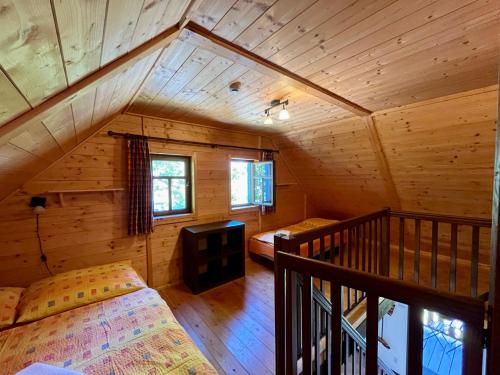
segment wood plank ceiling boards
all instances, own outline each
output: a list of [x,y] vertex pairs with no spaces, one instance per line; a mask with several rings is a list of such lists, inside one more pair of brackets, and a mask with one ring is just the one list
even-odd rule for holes
[[[329,122],[351,117],[349,113],[291,84],[290,77],[269,75],[269,68],[256,63],[258,56],[261,63],[277,64],[283,72],[288,71],[365,108],[378,110],[489,85],[496,82],[499,24],[499,5],[493,1],[418,1],[414,2],[390,0],[366,1],[304,1],[279,0],[262,2],[246,1],[199,1],[188,13],[190,32],[184,30],[175,50],[162,60],[130,108],[130,112],[173,118],[188,121],[196,119],[215,124],[239,125],[254,129],[284,132],[296,127]],[[277,123],[272,127],[263,127],[263,110],[272,98],[291,97],[291,120],[286,124]],[[231,96],[226,88],[233,79],[242,82],[241,95]]]
[[[338,126],[343,131],[343,121],[351,118],[359,134],[364,134],[375,157],[369,158],[382,178],[383,188],[390,204],[397,207],[399,184],[389,182],[394,175],[390,151],[384,143],[383,117],[376,114],[387,109],[497,84],[500,19],[500,4],[493,0],[340,0],[192,0],[90,0],[86,2],[53,0],[0,1],[0,91],[3,99],[0,104],[0,177],[20,172],[0,189],[0,197],[38,170],[59,158],[85,139],[109,118],[124,109],[131,113],[232,128],[241,128],[275,134],[277,144],[288,144],[301,129],[318,129]],[[274,126],[263,126],[264,110],[272,99],[289,99],[290,121],[278,121],[273,111]],[[366,115],[375,110],[376,124],[359,128],[354,115]],[[241,81],[241,92],[231,95],[227,86],[234,81]],[[326,141],[310,139],[316,145]]]
[[[39,0],[16,1],[1,0],[0,7],[0,89],[2,99],[0,109],[0,177],[9,177],[9,181],[0,188],[1,198],[15,187],[62,156],[93,133],[126,106],[137,91],[163,49],[178,36],[179,29],[176,24],[187,9],[188,0],[164,1],[138,1],[98,0],[78,2]],[[13,160],[14,156],[19,160],[31,160],[31,166]]]

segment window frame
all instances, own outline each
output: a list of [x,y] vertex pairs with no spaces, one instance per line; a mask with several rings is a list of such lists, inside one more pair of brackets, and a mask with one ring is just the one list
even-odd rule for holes
[[[273,206],[275,197],[274,196],[274,172],[275,164],[272,160],[270,161],[254,161],[252,164],[252,201],[254,205],[263,206]],[[271,187],[270,191],[271,197],[271,202],[267,203],[263,201],[261,202],[256,202],[255,193],[255,187],[257,180],[259,181],[263,191],[264,192],[264,181],[269,181]],[[255,169],[257,165],[271,165],[271,172],[270,176],[266,177],[255,177]],[[263,193],[263,198],[265,194]]]
[[[229,176],[229,181],[230,193],[229,195],[230,209],[236,211],[248,208],[265,207],[274,205],[275,193],[275,181],[274,176],[275,170],[275,165],[274,161],[262,161],[250,158],[240,157],[230,157]],[[247,162],[249,165],[249,180],[248,184],[250,200],[248,203],[235,205],[232,204],[232,195],[231,172],[231,163],[234,161],[238,161]],[[271,185],[271,202],[269,203],[264,202],[260,203],[255,201],[255,191],[256,181],[261,181],[268,180]],[[255,177],[255,167],[260,164],[267,164],[271,165],[271,176],[267,177]]]
[[[153,217],[156,218],[166,217],[185,214],[189,214],[193,213],[192,179],[192,157],[183,155],[153,154],[151,154],[151,194]],[[154,160],[175,161],[182,161],[185,165],[185,176],[153,176],[153,169],[152,165]],[[167,180],[169,185],[169,210],[159,211],[154,211],[154,180]],[[186,208],[184,209],[172,210],[172,197],[171,180],[174,179],[181,179],[185,180],[186,204]]]

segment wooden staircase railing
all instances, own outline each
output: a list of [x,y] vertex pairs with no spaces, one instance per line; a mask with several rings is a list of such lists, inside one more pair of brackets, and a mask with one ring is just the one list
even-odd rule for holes
[[[313,286],[312,291],[312,327],[316,327],[312,331],[313,349],[312,347],[313,372],[317,374],[328,373],[327,358],[331,358],[331,331],[332,303],[319,289]],[[359,375],[364,374],[364,370],[366,366],[366,343],[365,339],[351,324],[345,316],[346,310],[341,316],[342,343],[343,353],[341,360],[342,366],[345,374],[355,374]],[[296,373],[302,373],[303,367],[302,352],[303,348],[301,340],[301,324],[296,325],[298,341],[297,351],[294,355],[297,359],[297,364]],[[301,277],[297,277],[298,286],[297,301],[296,306],[298,307],[296,320],[301,321],[302,304],[301,300],[303,281]],[[394,372],[379,358],[378,363],[379,375],[394,375]],[[345,309],[342,299],[338,303]]]
[[[445,284],[447,290],[452,293],[469,295],[475,297],[487,290],[480,291],[478,285],[480,235],[491,227],[491,220],[487,219],[462,217],[422,213],[398,211],[384,209],[369,214],[342,221],[325,227],[296,234],[287,238],[275,236],[274,250],[295,254],[305,253],[301,249],[306,248],[307,257],[328,261],[334,264],[367,272],[407,280],[413,280],[420,285],[426,280],[429,287],[436,288]],[[458,290],[457,285],[457,264],[460,258],[462,263],[466,263],[466,268],[469,273],[469,290]],[[443,263],[449,265],[449,271],[445,281],[441,271],[438,276],[438,259]],[[468,259],[458,256],[459,247],[469,246]],[[425,275],[422,263],[423,257],[430,257],[428,271]],[[422,237],[431,239],[425,252],[422,248]],[[450,241],[445,247],[444,241],[439,239],[440,232]],[[409,257],[413,258],[411,270],[405,269]],[[352,293],[352,298],[356,300],[363,297]],[[331,243],[329,249],[324,245]],[[431,233],[424,233],[426,228]]]
[[[399,282],[403,280],[419,284],[426,282],[427,286],[434,289],[438,288],[448,296],[463,294],[476,298],[480,291],[478,285],[479,255],[479,240],[481,231],[491,227],[491,220],[421,213],[394,211],[384,209],[321,228],[304,232],[288,237],[275,236],[275,274],[278,274],[278,252],[303,255],[305,260],[313,258],[330,265],[342,267],[345,271],[354,270],[361,271],[367,274],[389,277]],[[341,298],[340,316],[342,317],[367,298],[367,289],[354,287],[351,283],[342,284],[341,292],[331,281],[339,281],[331,278],[312,278],[313,292],[316,284],[321,295],[332,299]],[[470,289],[466,290],[457,288],[457,267],[459,245],[463,252],[464,244],[470,247],[469,260],[464,261],[463,253],[460,262],[465,262],[470,273]],[[291,314],[292,310],[286,307],[283,316],[276,315],[276,326],[280,324],[279,319],[289,318],[288,323],[295,327],[299,336],[303,334],[301,330],[302,323],[291,320],[305,317]],[[421,299],[419,304],[413,304],[411,316],[415,319],[422,309],[429,307]],[[449,264],[449,275],[443,276],[443,271],[438,269],[438,260],[440,266],[444,263]],[[313,337],[324,337],[315,330],[325,328],[311,323]],[[443,238],[448,239],[447,254],[443,252]],[[423,238],[428,240],[427,251],[423,251],[422,246]],[[314,306],[315,311],[311,317],[306,314],[306,320],[313,321],[317,313]],[[287,273],[285,285],[290,286],[289,278],[295,272]],[[429,267],[423,267],[421,263],[425,256],[428,260]],[[308,360],[308,351],[304,351],[305,357],[301,359],[305,364]],[[367,301],[368,309],[373,308],[373,297],[371,302]],[[295,339],[293,346],[301,345],[300,340]],[[277,358],[283,349],[277,345]],[[340,313],[333,308],[332,317]],[[446,231],[449,226],[448,235],[438,236]],[[403,303],[402,298],[394,299]],[[408,262],[408,258],[412,258],[412,263]],[[287,352],[293,349],[287,346]],[[321,346],[315,345],[316,351]],[[340,335],[345,335],[344,329]],[[415,335],[420,332],[411,332]],[[279,285],[278,279],[275,286]],[[446,288],[442,286],[447,283]]]
[[[479,257],[480,235],[482,230],[490,230],[492,223],[490,219],[473,218],[411,212],[392,211],[388,209],[388,217],[398,220],[398,244],[397,248],[398,254],[397,270],[394,274],[400,279],[404,279],[405,267],[405,257],[406,249],[405,242],[407,223],[412,222],[413,232],[412,244],[413,256],[413,281],[421,284],[421,261],[422,253],[421,248],[422,226],[427,223],[431,225],[430,232],[430,276],[428,284],[433,288],[438,288],[438,278],[439,228],[448,227],[449,241],[447,248],[449,254],[444,255],[449,264],[448,285],[448,292],[457,293],[457,265],[459,240],[458,242],[459,231],[463,232],[463,242],[470,246],[470,252],[468,261],[470,276],[470,290],[461,292],[477,298],[478,294]],[[388,250],[390,258],[390,251],[395,248],[391,246]],[[388,220],[389,226],[394,220]]]
[[[422,316],[423,309],[427,309],[464,321],[463,344],[463,375],[478,374],[482,372],[483,330],[485,311],[484,302],[476,298],[460,296],[407,282],[388,278],[286,253],[280,251],[275,254],[276,357],[277,374],[298,374],[295,353],[296,343],[300,341],[303,348],[321,348],[320,335],[313,325],[313,314],[317,314],[313,297],[313,280],[318,279],[330,284],[330,302],[332,309],[326,333],[325,353],[322,371],[314,358],[320,358],[321,352],[313,355],[311,350],[302,350],[302,371],[304,375],[324,373],[339,375],[343,369],[346,374],[346,358],[356,362],[361,358],[365,358],[360,367],[350,367],[351,374],[362,368],[368,374],[389,373],[381,368],[378,353],[378,302],[380,296],[409,305],[408,323],[407,366],[409,374],[422,374],[423,329]],[[354,352],[350,352],[345,343],[345,322],[343,326],[342,286],[364,291],[367,297],[367,323],[366,346],[358,350],[360,343],[355,341]],[[303,280],[301,289],[294,287],[297,276]],[[290,312],[297,308],[301,310],[300,319]],[[297,306],[297,293],[300,294],[300,306]],[[355,356],[359,352],[361,356]]]

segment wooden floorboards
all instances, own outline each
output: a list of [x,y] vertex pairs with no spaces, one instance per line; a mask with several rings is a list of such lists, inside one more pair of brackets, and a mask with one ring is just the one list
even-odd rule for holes
[[167,288],[160,292],[171,308],[175,316],[191,337],[195,343],[214,366],[222,374],[275,374],[274,341],[274,281],[272,271],[248,259],[246,266],[246,277],[237,280],[195,296],[183,285]]
[[[195,343],[214,366],[222,374],[275,374],[274,339],[274,286],[273,271],[251,260],[246,261],[246,277],[226,284],[195,296],[183,285],[163,289],[160,293],[170,306],[179,322],[184,327]],[[422,262],[421,272],[423,285],[427,284],[425,279],[429,269],[427,262]],[[445,273],[440,279],[446,282],[447,275],[440,261],[439,270]],[[413,263],[408,259],[405,263],[406,268]],[[448,286],[443,285],[442,289],[446,290]],[[480,289],[486,287],[480,283]],[[327,286],[326,295],[330,294]]]

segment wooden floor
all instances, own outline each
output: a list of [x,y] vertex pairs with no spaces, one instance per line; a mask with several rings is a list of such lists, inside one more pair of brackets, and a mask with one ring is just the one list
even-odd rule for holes
[[246,264],[246,277],[237,280],[198,295],[193,295],[185,286],[181,285],[162,290],[161,295],[168,303],[177,319],[189,334],[195,343],[214,366],[222,374],[275,374],[274,343],[274,281],[272,271],[249,259]]
[[[194,295],[183,285],[165,289],[159,292],[168,303],[177,319],[189,334],[195,343],[214,366],[222,374],[275,374],[274,341],[274,286],[273,271],[251,260],[247,260],[245,277],[198,295]],[[421,265],[422,284],[426,285],[426,276],[430,268],[429,262],[423,261]],[[458,272],[458,285],[466,286],[468,278],[463,272]],[[408,258],[405,262],[405,276],[412,274],[412,261]],[[447,280],[446,268],[438,261],[438,271],[445,273],[438,280]],[[487,288],[486,278],[480,277],[479,290]],[[443,289],[447,290],[447,285],[443,285]]]

